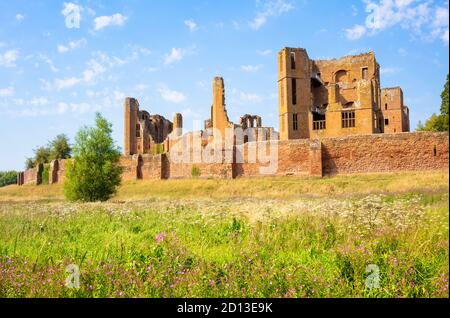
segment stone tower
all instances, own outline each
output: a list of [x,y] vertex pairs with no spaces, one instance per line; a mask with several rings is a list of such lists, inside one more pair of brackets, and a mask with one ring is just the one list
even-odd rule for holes
[[137,153],[137,144],[136,140],[137,130],[139,127],[138,119],[139,105],[138,101],[134,98],[126,97],[124,104],[124,155],[132,155]]
[[173,119],[173,129],[178,137],[182,135],[183,122],[182,115],[181,113],[175,113]]
[[280,140],[309,138],[309,116],[311,101],[311,67],[309,58],[305,49],[297,48],[285,48],[278,53],[278,75],[279,107]]
[[222,135],[222,139],[225,138],[225,129],[228,128],[233,127],[233,124],[229,120],[226,109],[225,104],[225,94],[224,81],[222,77],[215,77],[213,81],[213,104],[211,108],[211,115],[212,127],[218,130]]

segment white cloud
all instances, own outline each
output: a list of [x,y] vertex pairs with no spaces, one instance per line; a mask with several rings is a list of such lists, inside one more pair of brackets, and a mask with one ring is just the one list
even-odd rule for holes
[[253,20],[249,22],[249,26],[254,30],[259,30],[267,22],[268,18],[278,16],[284,13],[291,11],[295,7],[291,4],[283,0],[274,0],[265,3],[263,10],[258,12]]
[[74,77],[69,77],[71,78],[57,79],[55,80],[54,84],[55,88],[59,90],[72,87],[76,85],[81,82],[81,79]]
[[449,30],[447,30],[449,29],[445,30],[443,34],[441,35],[441,39],[445,44],[449,45]]
[[15,67],[16,65],[15,63],[19,56],[19,52],[16,50],[9,50],[2,54],[0,52],[0,66],[9,67]]
[[96,14],[95,10],[94,10],[91,8],[87,7],[87,9],[86,7],[88,15],[93,16],[97,15]]
[[18,13],[15,17],[16,19],[19,23],[23,21],[25,17],[22,14]]
[[114,100],[117,102],[122,101],[124,100],[126,96],[125,95],[122,91],[116,90],[118,91],[114,91]]
[[380,70],[380,74],[383,75],[387,75],[394,74],[398,73],[401,69],[396,67],[382,67]]
[[360,38],[366,33],[366,29],[364,26],[360,25],[356,25],[353,27],[345,30],[346,34],[346,37],[350,40],[356,40]]
[[83,38],[77,41],[71,41],[66,45],[59,44],[57,47],[58,52],[62,54],[67,52],[81,47],[85,45],[86,45],[87,41]]
[[83,79],[86,83],[90,83],[94,82],[99,75],[103,74],[106,70],[105,66],[104,66],[95,59],[92,59],[87,62],[88,67],[83,71]]
[[52,72],[57,73],[55,72],[59,72],[59,69],[56,67],[55,66],[53,62],[50,58],[43,54],[40,54],[36,57],[42,61],[47,64],[50,68]]
[[68,106],[70,106],[70,110],[73,112],[77,112],[82,114],[91,111],[98,109],[98,107],[94,107],[90,104],[86,103],[72,103]]
[[155,67],[148,67],[144,69],[145,71],[151,73],[159,71],[159,68]]
[[261,69],[262,66],[260,65],[244,65],[240,67],[242,71],[247,72],[256,72]]
[[183,49],[172,48],[170,53],[166,54],[164,61],[164,64],[168,65],[173,63],[181,61],[185,54]]
[[258,49],[257,54],[261,56],[267,56],[271,55],[272,51],[268,49],[269,50],[261,50],[263,51],[259,50]]
[[428,0],[365,0],[367,14],[364,24],[357,24],[350,28],[345,30],[347,38],[351,40],[356,40],[367,34],[372,35],[392,27],[398,26],[414,35],[427,40],[441,39],[443,42],[448,43],[446,39],[449,27],[448,19],[449,15],[448,10],[448,2],[446,7],[439,6]]
[[159,88],[158,91],[163,99],[169,102],[174,103],[180,103],[186,100],[186,96],[183,93],[169,89],[166,85],[162,84]]
[[6,88],[0,89],[0,97],[8,97],[13,96],[15,91],[13,87],[8,87]]
[[139,92],[142,92],[148,89],[150,87],[146,84],[140,83],[142,84],[138,84],[135,86],[135,90]]
[[69,51],[70,50],[69,47],[67,47],[63,45],[59,44],[57,47],[58,52],[61,53],[65,53]]
[[264,99],[260,95],[249,93],[240,92],[240,97],[241,101],[245,102],[254,103],[258,103],[262,101]]
[[57,109],[57,113],[62,114],[66,112],[69,108],[69,105],[65,103],[61,102],[58,105]]
[[397,50],[399,55],[403,57],[406,56],[407,56],[408,53],[406,49],[402,48],[400,48]]
[[49,104],[49,100],[47,98],[43,97],[36,97],[32,99],[27,103],[34,106],[42,106],[47,105]]
[[[115,56],[110,57],[105,53],[101,51],[94,51],[91,58],[86,62],[86,67],[79,77],[71,77],[60,79],[56,79],[51,83],[44,79],[40,79],[43,85],[43,88],[49,91],[55,89],[59,90],[69,88],[79,84],[85,84],[92,85],[96,84],[101,76],[109,70],[126,64],[130,62],[136,58],[134,54],[122,59]],[[107,80],[113,80],[110,75]]]
[[185,20],[184,23],[188,28],[191,32],[195,32],[197,29],[197,25],[194,20],[190,19],[189,20]]
[[95,23],[94,29],[97,30],[97,31],[109,26],[123,26],[127,19],[127,17],[119,13],[117,13],[110,16],[101,16],[94,19],[94,25]]

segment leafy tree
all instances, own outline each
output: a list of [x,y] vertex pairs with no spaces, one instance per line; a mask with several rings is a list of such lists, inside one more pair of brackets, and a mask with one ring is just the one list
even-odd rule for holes
[[34,167],[40,163],[44,164],[56,159],[67,159],[71,157],[72,148],[71,149],[68,137],[64,134],[61,134],[56,136],[53,140],[49,142],[47,146],[41,146],[34,150],[34,156],[31,158],[26,158],[25,167],[26,169],[30,169]]
[[16,184],[17,180],[17,171],[0,171],[0,187],[6,186],[7,185]]
[[31,169],[35,166],[35,162],[33,158],[26,158],[25,164],[25,168],[26,170]]
[[441,94],[441,108],[440,108],[442,119],[442,125],[443,130],[448,131],[449,129],[449,75],[447,75],[446,84],[445,82],[444,88]]
[[121,183],[122,168],[119,164],[121,153],[119,149],[115,146],[111,136],[112,130],[112,125],[97,112],[95,127],[84,127],[77,133],[73,147],[73,159],[68,162],[66,168],[66,178],[64,184],[64,194],[67,199],[73,201],[104,201],[109,199],[116,191],[117,186]]
[[417,129],[417,131],[429,131],[434,132],[445,131],[445,125],[444,121],[445,119],[443,116],[434,114],[423,124],[419,121]]
[[50,141],[48,147],[50,148],[51,152],[51,157],[50,155],[51,160],[58,159],[66,159],[71,157],[71,154],[72,150],[70,146],[68,137],[64,134],[59,134],[61,135],[57,135],[51,142]]
[[433,114],[423,125],[419,120],[418,128],[417,126],[417,131],[435,131],[433,132],[442,131],[449,131],[449,75],[447,75],[446,84],[445,82],[444,88],[441,94],[441,100],[440,115]]
[[42,146],[34,150],[34,162],[35,166],[38,164],[42,164],[50,162],[51,155],[51,151],[50,147]]

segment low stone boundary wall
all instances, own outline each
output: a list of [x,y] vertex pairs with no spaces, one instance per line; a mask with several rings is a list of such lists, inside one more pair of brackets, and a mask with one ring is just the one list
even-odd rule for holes
[[[408,133],[362,135],[335,138],[326,138],[319,140],[311,140],[307,139],[282,141],[272,141],[249,143],[222,151],[224,160],[217,163],[181,163],[171,159],[169,153],[156,155],[150,154],[127,156],[121,156],[120,163],[124,170],[122,176],[123,180],[142,180],[150,179],[157,180],[173,178],[190,178],[194,177],[213,178],[255,177],[268,175],[281,176],[317,176],[371,172],[445,170],[449,168],[449,133],[414,132]],[[17,185],[28,184],[40,185],[42,181],[43,164],[37,167],[17,174]],[[256,154],[266,151],[266,155],[270,154],[270,142],[275,142],[278,150],[275,155],[276,165],[275,169],[265,173],[261,168],[267,168],[269,164],[254,162],[251,150]],[[60,183],[64,181],[67,160],[55,160],[50,163],[49,184]],[[230,163],[225,160],[225,155],[229,150],[232,154],[234,162]],[[236,163],[236,157],[241,155],[244,160],[240,163]]]

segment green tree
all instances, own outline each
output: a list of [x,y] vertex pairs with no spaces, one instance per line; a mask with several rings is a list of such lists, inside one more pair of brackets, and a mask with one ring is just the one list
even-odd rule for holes
[[72,150],[70,146],[68,137],[64,134],[60,134],[55,137],[48,145],[51,151],[51,157],[50,155],[51,160],[58,159],[67,159],[71,157],[71,154]]
[[441,108],[440,108],[442,119],[442,126],[443,130],[448,131],[449,129],[449,75],[447,75],[446,84],[445,82],[444,88],[441,94]]
[[36,166],[38,164],[42,164],[50,162],[51,155],[51,151],[50,147],[42,146],[34,150],[34,166]]
[[0,171],[0,187],[6,186],[7,185],[16,184],[17,180],[17,171]]
[[95,127],[84,127],[77,133],[73,147],[73,159],[69,160],[66,167],[66,179],[64,183],[64,194],[67,199],[73,201],[106,201],[115,193],[117,187],[121,181],[122,168],[119,164],[121,153],[119,149],[115,146],[111,136],[112,130],[112,125],[97,112]]
[[26,158],[25,164],[25,168],[26,170],[31,169],[35,166],[35,163],[33,158]]
[[449,75],[447,75],[446,84],[445,82],[444,88],[441,94],[441,100],[440,115],[433,114],[423,125],[419,120],[418,128],[417,126],[417,131],[432,131],[436,132],[441,131],[449,131]]

